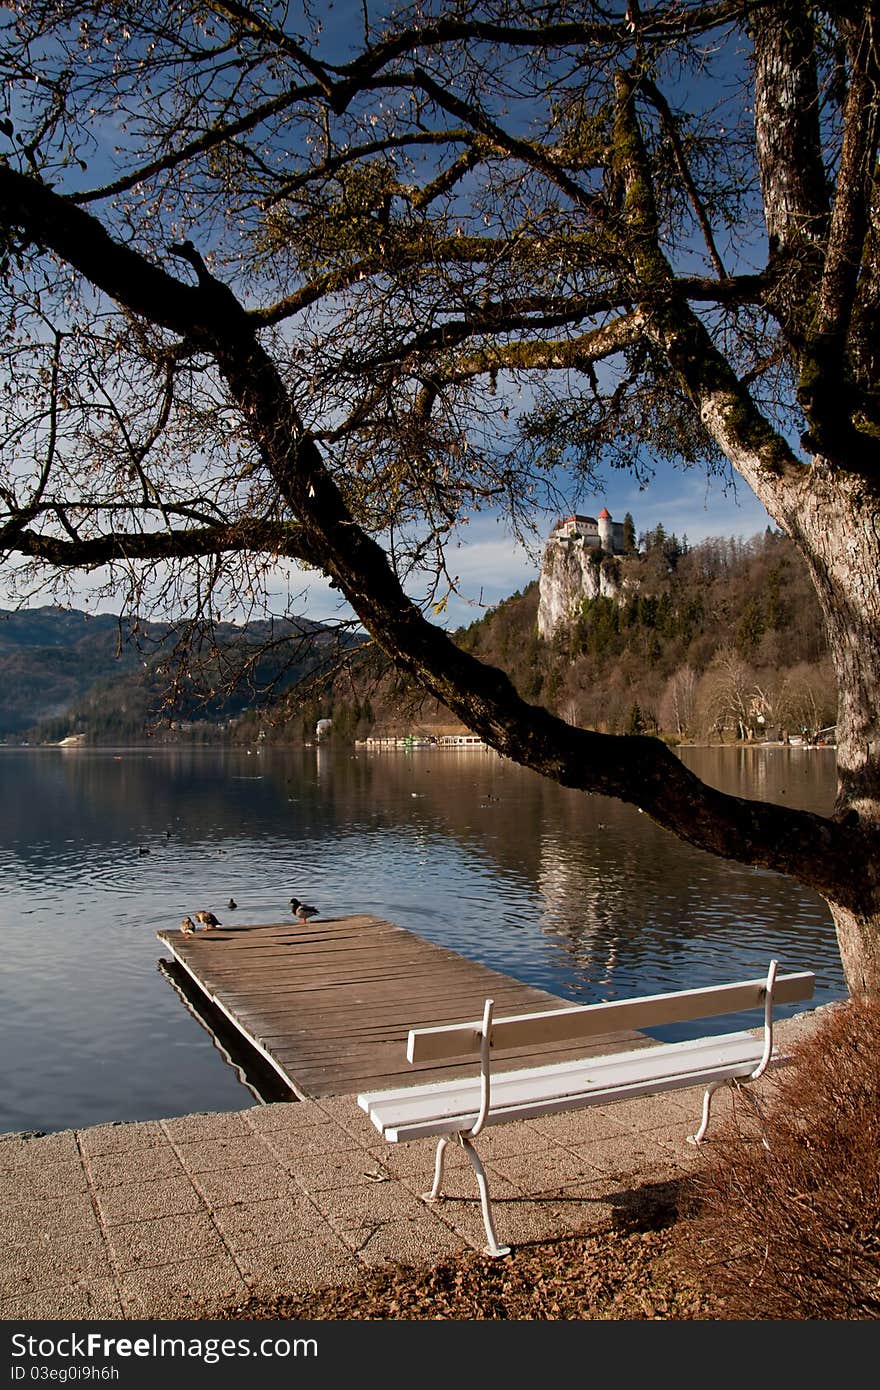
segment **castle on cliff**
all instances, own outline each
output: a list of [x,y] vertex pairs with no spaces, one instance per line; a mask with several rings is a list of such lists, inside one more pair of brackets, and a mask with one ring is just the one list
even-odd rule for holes
[[625,552],[624,524],[615,521],[604,506],[598,518],[576,514],[557,521],[552,529],[546,545],[539,582],[538,635],[548,641],[560,627],[571,623],[585,600],[606,597],[620,601],[619,564],[610,564],[610,558]]
[[557,521],[551,531],[549,541],[564,541],[580,539],[586,547],[599,547],[608,554],[622,553],[625,549],[623,523],[613,521],[608,509],[603,507],[598,518],[576,514]]

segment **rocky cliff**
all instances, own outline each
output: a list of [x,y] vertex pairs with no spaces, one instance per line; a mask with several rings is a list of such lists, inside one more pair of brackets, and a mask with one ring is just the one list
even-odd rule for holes
[[551,537],[546,546],[539,583],[539,602],[537,620],[538,635],[545,640],[551,640],[558,628],[574,621],[584,600],[606,597],[616,599],[621,598],[621,561],[616,557],[606,556],[594,546],[587,545],[581,537],[565,538]]

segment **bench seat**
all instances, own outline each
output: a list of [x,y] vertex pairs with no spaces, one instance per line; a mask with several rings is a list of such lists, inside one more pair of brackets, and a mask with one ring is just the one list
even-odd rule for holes
[[[489,1126],[592,1105],[610,1103],[662,1091],[707,1085],[750,1075],[762,1057],[763,1040],[746,1031],[653,1047],[496,1074],[492,1081],[492,1104],[484,1124]],[[403,1142],[471,1129],[478,1119],[481,1101],[481,1078],[475,1078],[403,1087],[358,1095],[358,1102],[387,1142]],[[772,1060],[777,1066],[785,1060],[776,1054]]]
[[[482,1128],[680,1089],[704,1088],[702,1120],[690,1142],[700,1144],[708,1127],[712,1094],[721,1086],[757,1080],[768,1068],[791,1060],[774,1046],[772,1022],[773,1002],[788,1003],[812,997],[815,976],[809,971],[777,977],[777,963],[772,960],[766,978],[663,994],[494,1019],[494,1001],[486,1000],[482,1020],[410,1030],[406,1056],[411,1063],[436,1063],[469,1056],[479,1058],[479,1070],[469,1076],[361,1093],[356,1099],[385,1140],[396,1143],[434,1137],[438,1140],[433,1187],[423,1195],[428,1202],[441,1199],[445,1148],[453,1136],[463,1148],[477,1176],[489,1255],[505,1255],[510,1247],[499,1245],[494,1231],[487,1175],[473,1142]],[[700,1017],[721,1017],[756,1008],[764,1009],[763,1035],[741,1031],[671,1043],[647,1043],[634,1049],[520,1067],[511,1071],[492,1070],[493,1054],[575,1040],[601,1048],[597,1038],[615,1028],[648,1027],[691,1022]]]

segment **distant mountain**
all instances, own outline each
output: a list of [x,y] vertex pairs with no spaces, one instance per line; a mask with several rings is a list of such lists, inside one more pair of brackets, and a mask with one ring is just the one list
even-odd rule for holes
[[[98,741],[139,739],[164,716],[167,723],[218,726],[259,704],[270,688],[282,692],[317,666],[337,636],[309,620],[261,621],[244,626],[217,624],[202,642],[198,662],[188,663],[183,646],[184,628],[124,616],[93,615],[74,609],[51,606],[34,609],[0,612],[0,738],[18,740],[25,736],[52,742],[79,731]],[[243,667],[246,677],[235,684],[232,673]]]

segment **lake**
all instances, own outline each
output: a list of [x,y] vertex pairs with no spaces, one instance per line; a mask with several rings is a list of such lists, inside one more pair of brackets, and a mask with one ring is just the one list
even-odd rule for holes
[[[155,932],[204,907],[237,924],[288,921],[291,895],[316,905],[325,916],[368,912],[562,997],[584,1003],[759,976],[774,955],[783,970],[814,969],[819,1004],[847,993],[828,907],[815,894],[778,875],[722,861],[684,845],[631,807],[559,787],[483,749],[371,752],[317,746],[295,750],[131,749],[0,749],[0,1131],[40,1130],[240,1108],[258,1103],[242,1073],[168,980]],[[739,794],[825,812],[834,804],[834,750],[774,747],[681,750],[684,761],[709,782]]]

